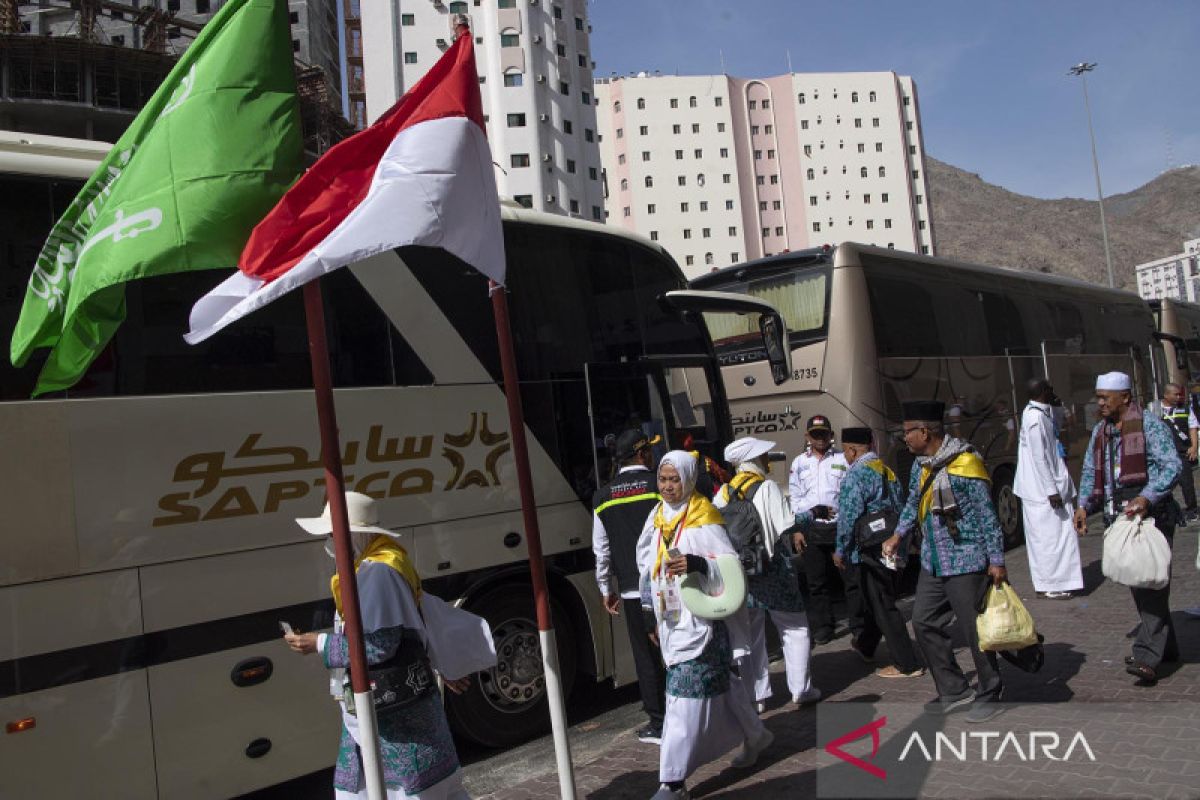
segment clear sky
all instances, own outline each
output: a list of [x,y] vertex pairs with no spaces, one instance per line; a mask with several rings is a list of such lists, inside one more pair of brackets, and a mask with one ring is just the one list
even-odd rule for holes
[[1105,197],[1137,188],[1173,165],[1200,164],[1200,3],[1195,0],[824,0],[591,0],[588,13],[594,29],[591,45],[597,79],[644,70],[675,74],[710,74],[724,71],[739,78],[786,74],[789,50],[793,71],[891,71],[912,76],[917,84],[926,153],[1015,192],[1046,198],[1073,197],[1096,198],[1081,80],[1067,75],[1069,67],[1084,60],[1099,64],[1087,77]]

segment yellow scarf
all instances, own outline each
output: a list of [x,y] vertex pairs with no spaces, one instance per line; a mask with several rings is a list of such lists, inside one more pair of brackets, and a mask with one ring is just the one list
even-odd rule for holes
[[[977,453],[970,451],[966,451],[957,456],[946,468],[949,475],[972,479],[980,479],[990,483],[990,479],[983,461]],[[927,518],[932,502],[932,481],[920,498],[918,515],[918,519],[923,522]],[[920,486],[924,486],[929,477],[929,465],[923,465],[921,469]]]
[[[355,560],[354,569],[356,574],[363,561],[368,560],[387,565],[401,575],[409,585],[419,605],[421,598],[421,580],[406,551],[393,537],[381,534],[373,539],[363,553]],[[339,589],[339,577],[335,572],[330,581],[332,594],[338,614],[342,615],[342,598]]]
[[[866,466],[874,471],[888,481],[896,481],[896,474],[879,459],[875,459],[865,463]],[[925,477],[924,472],[922,477]]]
[[736,474],[725,487],[722,487],[722,493],[726,502],[730,500],[729,486],[731,485],[744,495],[751,484],[766,480],[763,476],[755,472],[747,471],[741,471]]
[[685,509],[668,521],[663,514],[665,503],[660,502],[655,512],[653,523],[660,533],[658,550],[652,574],[657,579],[668,550],[684,529],[711,524],[724,525],[724,520],[718,509],[708,499],[697,493],[693,492]]

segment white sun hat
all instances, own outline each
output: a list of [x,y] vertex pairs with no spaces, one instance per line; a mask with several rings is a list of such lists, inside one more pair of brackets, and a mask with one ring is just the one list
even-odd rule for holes
[[777,444],[771,441],[758,439],[753,437],[743,437],[734,441],[725,448],[724,452],[725,460],[736,467],[739,464],[751,461],[756,458],[769,452]]
[[[346,492],[345,496],[351,532],[381,534],[399,538],[398,533],[379,526],[378,511],[374,499],[358,492]],[[321,516],[314,518],[296,518],[297,524],[310,534],[317,536],[326,536],[332,534],[333,526],[329,504],[327,502]]]

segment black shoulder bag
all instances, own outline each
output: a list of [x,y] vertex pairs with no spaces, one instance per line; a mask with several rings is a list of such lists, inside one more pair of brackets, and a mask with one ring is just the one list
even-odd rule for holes
[[855,523],[855,537],[860,551],[867,551],[879,547],[894,534],[898,521],[898,515],[891,509],[891,504],[887,502],[890,498],[890,489],[889,482],[885,473],[881,473],[883,484],[883,498],[886,504],[883,510],[875,512],[864,513]]

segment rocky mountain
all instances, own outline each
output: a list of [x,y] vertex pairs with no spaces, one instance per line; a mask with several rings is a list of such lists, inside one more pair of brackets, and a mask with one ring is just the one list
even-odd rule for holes
[[[937,255],[968,261],[1067,275],[1099,284],[1107,281],[1097,202],[1079,199],[1046,200],[1017,194],[983,180],[977,175],[926,156],[926,167],[929,181]],[[1132,192],[1104,198],[1116,283],[1120,287],[1135,291],[1134,266],[1182,251],[1183,240],[1200,236],[1200,166],[1172,169]]]

